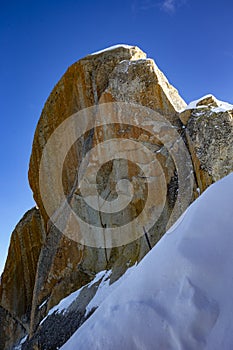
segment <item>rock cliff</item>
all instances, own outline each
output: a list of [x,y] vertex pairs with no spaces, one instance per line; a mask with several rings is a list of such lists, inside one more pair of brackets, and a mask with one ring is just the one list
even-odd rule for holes
[[25,333],[29,331],[31,310],[32,301],[38,260],[42,245],[45,238],[45,233],[42,219],[38,209],[34,208],[27,212],[18,224],[12,234],[7,258],[4,271],[1,277],[0,292],[0,300],[1,310],[0,314],[1,320],[0,324],[2,328],[0,343],[2,342],[1,349],[9,349],[12,340],[16,340]]
[[[100,271],[111,270],[110,283],[116,281],[128,268],[140,260],[195,198],[210,185],[233,170],[233,157],[232,106],[224,104],[210,95],[187,106],[176,90],[168,81],[152,59],[147,59],[146,54],[135,46],[119,46],[87,56],[72,65],[53,89],[44,107],[35,132],[29,169],[29,181],[38,209],[33,209],[26,214],[13,232],[7,260],[0,284],[1,328],[0,343],[3,349],[10,349],[27,333],[30,339],[23,345],[23,349],[58,349],[86,319],[85,308],[98,290],[99,282],[89,288],[89,284]],[[154,211],[159,214],[157,220],[140,234],[136,234],[138,224],[129,233],[134,238],[119,245],[114,244],[98,245],[96,239],[92,245],[83,244],[88,233],[84,228],[80,230],[80,237],[62,233],[70,231],[63,217],[66,207],[56,192],[61,185],[67,202],[74,212],[92,227],[92,233],[121,227],[136,219],[144,212],[147,202],[150,202],[149,212],[143,218],[149,222]],[[95,210],[83,202],[80,182],[91,196],[95,184],[100,198],[113,205],[116,198],[127,190],[132,192],[126,211],[119,210],[116,215],[102,213],[100,203]],[[72,143],[68,143],[73,134],[71,129],[68,139],[64,141],[61,133],[51,149],[46,149],[56,131],[75,114],[81,119],[73,126],[80,130],[86,125],[82,134]],[[41,321],[59,301],[79,288],[83,288],[72,308],[64,315],[51,314],[40,326]],[[46,195],[48,200],[58,197],[59,205],[48,212],[45,201]],[[68,147],[61,170],[60,156],[65,146]],[[41,190],[41,175],[43,171],[44,196]],[[53,324],[57,322],[63,328],[62,333]],[[59,219],[65,230],[58,229]],[[59,171],[62,175],[61,184],[57,175]],[[91,128],[86,120],[91,117]],[[113,121],[109,119],[109,115],[114,116]],[[106,159],[102,165],[100,158]],[[153,188],[153,178],[156,182]]]
[[[134,263],[142,258],[148,250],[148,246],[144,238],[136,239],[131,243],[118,248],[109,248],[105,249],[80,245],[61,236],[60,232],[54,226],[49,223],[41,198],[39,182],[39,170],[40,162],[45,145],[56,128],[74,113],[99,103],[114,102],[133,102],[150,108],[165,115],[174,125],[181,126],[177,112],[186,106],[176,89],[170,85],[165,77],[152,60],[146,59],[146,54],[136,47],[120,47],[114,49],[91,55],[79,61],[70,67],[55,87],[45,105],[35,133],[29,171],[29,180],[36,201],[46,223],[47,237],[46,243],[41,252],[37,278],[35,285],[31,323],[31,332],[33,333],[41,318],[38,308],[44,300],[48,300],[47,304],[48,310],[63,297],[87,283],[95,274],[107,268],[113,268],[113,275],[117,278],[126,270],[127,266]],[[64,191],[75,209],[86,220],[98,222],[107,228],[110,224],[102,217],[97,216],[90,210],[82,207],[77,197],[76,173],[86,152],[102,141],[121,137],[142,142],[146,142],[150,135],[137,128],[129,128],[125,131],[125,125],[111,124],[110,128],[98,127],[93,131],[86,132],[71,148],[66,157],[63,168],[62,178]],[[165,191],[169,187],[166,204],[159,223],[150,235],[151,245],[155,244],[164,232],[174,204],[174,194],[177,189],[175,164],[173,160],[163,145],[155,138],[151,143],[153,149],[157,152],[166,177],[166,185],[161,192]],[[100,192],[111,192],[120,178],[128,178],[132,181],[133,176],[141,176],[138,169],[134,169],[133,165],[122,160],[115,160],[107,163],[99,170],[99,177],[104,185]],[[133,208],[126,215],[130,222],[141,209],[145,196],[146,187],[141,181],[135,181],[135,186],[142,189],[133,203]],[[45,182],[48,183],[52,175],[51,164],[56,168],[58,161],[60,143],[50,154],[46,155],[46,165]],[[119,175],[119,169],[127,169],[123,172]],[[58,185],[55,181],[53,193]],[[122,221],[118,216],[116,222]],[[89,159],[89,169],[92,165]]]

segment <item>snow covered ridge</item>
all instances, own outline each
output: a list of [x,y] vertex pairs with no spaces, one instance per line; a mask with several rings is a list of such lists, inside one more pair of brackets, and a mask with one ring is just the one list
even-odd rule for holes
[[226,102],[221,101],[214,97],[213,95],[209,94],[210,95],[206,95],[201,98],[197,100],[195,100],[188,104],[185,110],[196,109],[210,108],[212,112],[218,113],[219,112],[225,112],[231,110],[233,110],[233,105]]
[[109,47],[106,48],[90,54],[92,55],[96,55],[104,52],[109,51],[122,47],[128,49],[130,49],[134,47],[134,46],[123,44],[119,44]]
[[66,350],[104,349],[109,350],[127,349],[164,350],[220,350],[232,350],[233,338],[233,300],[232,296],[233,282],[232,276],[233,262],[233,173],[208,188],[188,209],[176,225],[164,235],[158,243],[146,256],[132,272],[109,296],[86,322],[81,326],[61,349]]

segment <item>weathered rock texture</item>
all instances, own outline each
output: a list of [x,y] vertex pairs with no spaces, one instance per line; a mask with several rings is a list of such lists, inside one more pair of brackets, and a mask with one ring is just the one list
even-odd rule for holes
[[[146,60],[146,54],[136,47],[120,47],[113,50],[106,51],[99,54],[87,56],[71,66],[54,88],[45,105],[35,133],[29,171],[29,180],[35,200],[43,215],[45,222],[47,222],[47,216],[40,198],[39,179],[39,170],[40,162],[43,150],[46,143],[53,132],[64,120],[80,110],[97,104],[102,97],[104,103],[109,97],[110,100],[130,102],[137,102],[158,111],[171,118],[175,123],[179,123],[178,111],[185,108],[186,104],[178,94],[176,89],[170,85],[164,75],[156,66],[153,60]],[[76,163],[82,155],[82,148],[87,145],[81,143],[78,148],[78,152],[73,150],[72,154],[66,164],[63,176],[63,184],[66,193],[70,193],[73,185],[76,171],[75,167],[70,164],[72,160]]]
[[66,309],[59,312],[55,310],[49,314],[37,328],[30,340],[29,340],[23,345],[22,350],[29,350],[36,346],[40,349],[57,349],[65,343],[82,324],[86,319],[90,317],[95,310],[95,308],[86,315],[86,307],[87,305],[95,295],[99,287],[100,281],[98,281],[90,286],[88,285],[83,287],[80,293],[70,305]]
[[115,101],[134,102],[157,111],[167,118],[174,125],[179,125],[178,118],[178,111],[179,111],[185,108],[186,104],[179,95],[177,90],[171,85],[169,83],[167,79],[164,75],[158,68],[152,59],[140,59],[132,61],[126,60],[120,62],[115,68],[109,78],[109,83],[107,88],[101,97],[101,101],[108,102]]
[[37,264],[43,241],[45,237],[45,232],[43,228],[43,223],[38,209],[34,208],[25,214],[12,233],[8,255],[4,271],[1,277],[0,292],[0,305],[2,306],[21,322],[27,328],[30,318],[31,307]]
[[[29,174],[29,180],[35,200],[41,211],[46,223],[47,221],[47,215],[44,211],[40,196],[39,181],[39,167],[43,149],[50,136],[57,127],[68,117],[82,109],[92,106],[97,103],[101,95],[108,85],[109,77],[116,65],[123,60],[135,60],[146,57],[146,54],[136,47],[127,48],[119,47],[119,48],[95,55],[91,55],[73,64],[67,71],[55,87],[49,97],[45,105],[40,119],[38,123],[34,137],[32,153],[30,161]],[[73,166],[71,171],[67,165],[64,175],[63,182],[65,190],[68,194],[73,185],[74,179]],[[74,153],[73,158],[78,157]]]
[[19,339],[20,339],[26,334],[26,330],[19,320],[18,320],[11,315],[9,311],[5,310],[1,305],[0,308],[0,349],[3,350],[7,350],[12,349],[13,344],[17,343]]
[[[43,314],[39,306],[44,300],[48,300],[47,310],[65,296],[89,281],[97,272],[112,267],[114,271],[113,275],[117,279],[127,268],[128,264],[132,264],[141,259],[149,249],[144,237],[126,246],[110,249],[101,249],[85,247],[68,240],[61,236],[57,229],[49,223],[40,195],[39,182],[39,166],[44,146],[55,129],[67,118],[79,110],[101,103],[111,101],[136,102],[141,104],[161,113],[176,125],[181,125],[178,115],[178,111],[186,106],[176,89],[172,87],[153,61],[146,59],[146,54],[136,47],[120,47],[115,49],[89,56],[72,65],[55,87],[45,105],[35,133],[29,171],[29,180],[36,201],[45,221],[48,236],[40,256],[37,278],[34,291],[33,307],[31,321],[31,333],[36,328]],[[107,139],[122,137],[145,141],[152,137],[148,133],[128,128],[126,132],[124,125],[106,128],[97,128],[83,136],[71,149],[66,158],[63,169],[63,181],[64,191],[69,198],[72,205],[85,219],[99,221],[103,227],[108,227],[108,222],[99,217],[94,218],[92,212],[80,209],[80,205],[77,201],[77,192],[74,187],[77,171],[84,155],[90,148]],[[177,183],[174,163],[166,149],[155,137],[151,143],[154,151],[159,151],[158,157],[163,167],[168,188],[168,198],[160,220],[151,234],[151,244],[155,244],[164,232],[174,204]],[[117,176],[130,178],[140,176],[139,172],[130,165],[117,161],[113,161],[105,165],[99,172],[99,177],[102,182],[102,193],[111,192],[117,181]],[[127,214],[129,220],[140,212],[146,189],[141,180],[134,184],[142,192],[135,201],[133,209]],[[47,158],[48,168],[48,180],[51,176],[49,165],[56,162],[56,156],[59,152],[59,144],[56,150]],[[119,175],[119,169],[128,169],[127,173]]]
[[190,152],[192,159],[198,186],[201,192],[214,182],[219,180],[233,171],[233,106],[223,103],[212,96],[208,95],[200,100],[192,107],[181,113],[180,117],[186,126],[186,135]]
[[[7,259],[3,273],[1,277],[0,292],[1,319],[0,324],[1,328],[0,343],[5,339],[6,345],[6,349],[10,349],[10,346],[27,331],[29,331],[31,308],[38,260],[45,235],[42,219],[38,209],[34,208],[27,212],[18,224],[12,234]],[[3,344],[0,348],[4,349]]]
[[[77,171],[83,158],[91,148],[108,139],[130,139],[141,142],[156,154],[165,178],[163,185],[166,189],[166,198],[160,218],[148,233],[149,243],[144,236],[124,246],[106,249],[89,247],[75,242],[64,236],[51,222],[43,205],[39,183],[40,162],[45,145],[56,128],[73,114],[88,107],[109,102],[123,102],[136,103],[150,108],[169,120],[188,146],[195,170],[196,184],[202,191],[210,184],[232,171],[232,111],[219,111],[217,100],[209,96],[188,110],[184,101],[151,59],[146,59],[146,54],[136,47],[122,46],[113,49],[90,55],[72,65],[57,84],[46,102],[35,132],[29,170],[29,180],[38,209],[33,209],[26,214],[13,232],[8,256],[0,287],[0,318],[1,322],[0,343],[2,349],[11,349],[11,345],[27,332],[32,340],[25,342],[24,349],[57,349],[85,319],[85,308],[98,286],[91,288],[84,288],[82,294],[66,315],[52,315],[39,327],[39,323],[53,306],[66,296],[90,282],[99,271],[112,269],[111,282],[117,280],[131,265],[140,260],[164,233],[179,192],[178,177],[176,165],[168,150],[156,136],[138,127],[132,128],[128,125],[111,125],[107,128],[101,126],[85,133],[70,149],[64,162],[62,176],[64,191],[73,209],[85,219],[108,228],[112,221],[80,206],[80,193],[77,181]],[[118,217],[114,224],[120,226],[123,219],[134,219],[142,209],[147,196],[147,189],[140,169],[128,161],[117,159],[103,165],[97,173],[98,190],[105,199],[114,199],[116,184],[119,179],[129,179],[133,184],[136,194],[132,201],[132,205],[123,218]],[[46,175],[49,183],[51,176],[51,167],[58,167],[59,141],[54,151],[46,156]],[[161,193],[164,188],[160,188],[154,195],[159,204]],[[53,323],[57,321],[62,328],[62,333]],[[93,167],[94,161],[89,161],[86,169]],[[73,326],[67,328],[66,323]],[[60,212],[58,207],[55,215]],[[100,152],[97,158],[102,157]],[[60,336],[55,335],[60,332]]]

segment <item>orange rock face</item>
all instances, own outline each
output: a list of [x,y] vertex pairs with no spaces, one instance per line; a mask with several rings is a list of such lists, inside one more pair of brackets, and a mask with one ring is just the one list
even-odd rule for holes
[[[232,111],[221,111],[217,100],[209,95],[198,102],[195,108],[185,110],[186,104],[156,65],[152,59],[147,59],[145,53],[135,46],[120,46],[85,57],[71,66],[53,89],[44,107],[35,132],[29,170],[29,181],[38,207],[27,212],[12,234],[8,255],[0,286],[0,348],[7,350],[27,333],[33,338],[26,349],[41,348],[37,338],[40,331],[39,323],[52,307],[69,294],[90,282],[99,271],[112,269],[111,282],[116,280],[134,263],[140,261],[143,257],[198,194],[192,188],[197,186],[201,192],[212,183],[232,171]],[[145,227],[140,225],[140,220],[147,224],[156,212],[158,217],[148,229],[145,236]],[[64,140],[62,131],[68,121],[75,119],[74,124],[69,125],[69,136]],[[81,219],[78,226],[68,224],[75,212]],[[122,240],[120,245],[118,237],[108,237],[107,233],[116,228]],[[93,297],[86,286],[84,299],[81,306],[85,310],[85,300]],[[197,183],[193,187],[191,158]],[[48,207],[47,203],[56,199],[57,206]],[[68,207],[73,209],[64,217]]]
[[[42,319],[54,305],[72,292],[87,284],[99,271],[112,269],[111,281],[115,281],[133,264],[142,258],[193,200],[192,170],[187,161],[194,166],[197,184],[201,191],[233,169],[229,164],[232,159],[232,113],[213,114],[211,108],[218,107],[214,99],[207,97],[197,109],[184,111],[186,104],[156,65],[152,59],[147,59],[146,54],[136,47],[122,46],[85,57],[71,66],[53,89],[44,107],[35,132],[29,170],[29,180],[38,209],[31,209],[19,223],[12,235],[8,256],[0,287],[0,318],[2,325],[2,337],[0,334],[0,347],[5,350],[26,332],[37,342],[35,334]],[[120,228],[136,221],[126,233],[132,237],[120,245],[115,244],[116,238],[109,239],[106,233],[115,228]],[[69,206],[88,226],[88,230],[81,222],[74,233],[68,219],[74,214],[63,216]],[[80,113],[69,133],[68,138],[64,141],[61,127],[76,113]],[[149,222],[155,211],[159,218],[148,228],[146,240],[144,229],[136,220],[141,214],[145,224]],[[49,212],[44,199],[50,201],[55,198],[59,202]],[[95,236],[91,244],[86,244],[88,234]],[[71,142],[77,130],[82,131],[78,138]],[[119,197],[126,206],[117,207]],[[83,201],[83,190],[88,201],[88,206]],[[56,142],[52,143],[53,136],[58,131]],[[149,199],[148,213],[143,213]],[[66,146],[68,152],[61,158]],[[225,127],[219,128],[222,119]],[[116,204],[116,214],[111,211]],[[62,187],[62,195],[56,193]],[[212,151],[208,157],[208,146]],[[221,117],[217,122],[216,115]],[[41,177],[43,184],[41,192]]]
[[0,292],[0,325],[1,329],[0,336],[0,349],[10,349],[14,342],[21,338],[29,329],[32,301],[38,260],[42,245],[45,238],[45,233],[41,216],[38,209],[34,208],[27,212],[18,224],[12,234],[7,259],[3,273],[1,277]]
[[[44,147],[50,136],[53,132],[64,120],[80,110],[92,106],[97,103],[101,95],[108,85],[109,77],[116,65],[123,60],[135,60],[146,57],[146,54],[136,47],[132,47],[128,49],[120,47],[112,51],[89,56],[73,64],[64,75],[54,88],[45,105],[40,119],[37,126],[34,139],[29,169],[29,180],[34,196],[36,202],[41,211],[46,223],[47,217],[41,202],[39,186],[39,169],[42,152]],[[67,164],[63,180],[65,189],[68,193],[73,184],[74,173],[69,168],[70,164]],[[77,156],[76,152],[73,155],[77,163]],[[57,157],[54,154],[54,159]]]
[[[178,128],[181,124],[178,115],[179,110],[186,106],[176,89],[170,85],[163,74],[151,59],[146,59],[146,54],[136,47],[119,47],[114,49],[88,56],[72,65],[57,84],[46,102],[35,133],[29,170],[29,181],[36,201],[44,220],[47,234],[47,240],[41,252],[35,286],[31,319],[31,332],[33,332],[43,314],[40,305],[48,299],[44,312],[59,301],[62,297],[79,288],[99,271],[109,268],[113,268],[113,279],[122,274],[129,266],[142,258],[149,249],[144,237],[135,238],[133,242],[120,247],[102,248],[95,241],[95,247],[89,247],[63,237],[52,224],[45,209],[41,196],[39,179],[41,158],[46,145],[52,134],[61,124],[75,113],[89,107],[108,102],[119,102],[136,103],[160,113]],[[155,203],[161,203],[164,207],[160,221],[151,233],[151,244],[155,244],[164,232],[174,205],[177,186],[174,161],[160,140],[153,134],[137,127],[125,127],[122,123],[117,126],[116,124],[107,127],[95,125],[94,129],[83,134],[68,151],[63,164],[62,181],[64,192],[75,212],[79,213],[83,219],[105,228],[121,225],[122,221],[120,214],[113,219],[108,216],[103,216],[83,207],[80,203],[80,191],[77,181],[77,172],[86,153],[100,143],[110,139],[131,139],[144,145],[151,144],[151,152],[158,152],[157,159],[161,164],[164,175],[164,182],[154,199]],[[143,209],[147,190],[140,170],[131,163],[120,160],[113,160],[100,167],[97,177],[99,182],[99,190],[104,197],[106,192],[111,191],[114,200],[115,190],[119,177],[131,181],[137,194],[134,198],[131,206],[124,215],[124,221],[128,222],[138,216]],[[44,180],[47,184],[49,196],[52,197],[59,185],[53,174],[60,169],[59,157],[61,150],[61,144],[59,138],[53,149],[46,153]],[[91,175],[95,165],[95,160],[90,158],[83,176]],[[97,153],[97,158],[110,153],[103,149]],[[50,214],[59,216],[60,207]],[[169,190],[164,202],[163,193],[167,192],[167,186]],[[87,233],[84,229],[80,231],[84,237]],[[82,128],[81,122],[77,127]]]

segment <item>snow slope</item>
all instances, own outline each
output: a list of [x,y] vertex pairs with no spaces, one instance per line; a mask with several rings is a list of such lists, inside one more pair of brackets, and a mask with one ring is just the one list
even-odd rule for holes
[[233,285],[233,173],[227,177],[213,185],[191,205],[187,211],[132,272],[109,296],[89,319],[84,323],[61,349],[66,350],[96,350],[100,349],[107,350],[157,350],[200,350],[204,349],[213,350],[231,350],[233,346],[233,299],[232,295]]

